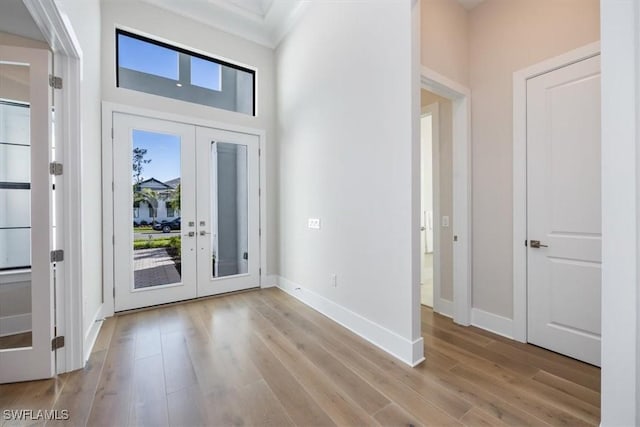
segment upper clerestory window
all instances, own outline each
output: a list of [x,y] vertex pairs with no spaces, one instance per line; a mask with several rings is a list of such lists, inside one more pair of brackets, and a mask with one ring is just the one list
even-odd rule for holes
[[255,116],[255,71],[173,46],[122,30],[116,29],[116,71],[117,87],[125,88],[152,94],[214,107]]

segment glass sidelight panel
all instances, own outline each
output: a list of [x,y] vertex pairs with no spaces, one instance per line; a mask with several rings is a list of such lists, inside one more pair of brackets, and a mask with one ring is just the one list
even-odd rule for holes
[[32,321],[31,252],[32,245],[31,220],[31,152],[30,129],[30,66],[2,63],[0,67],[0,350],[32,346]]
[[248,195],[247,146],[236,144],[220,142],[214,142],[211,146],[212,165],[211,172],[211,188],[213,193],[211,198],[212,226],[211,242],[212,252],[212,278],[223,277],[248,273],[248,260],[251,255],[248,251]]
[[182,250],[180,209],[182,200],[181,193],[181,136],[138,130],[132,130],[133,147],[132,151],[133,235],[134,288],[139,289],[171,284],[180,283],[182,275]]

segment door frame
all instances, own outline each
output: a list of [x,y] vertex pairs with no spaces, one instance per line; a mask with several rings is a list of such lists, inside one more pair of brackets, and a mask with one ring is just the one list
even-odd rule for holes
[[267,280],[266,269],[268,233],[261,229],[266,226],[266,197],[264,188],[266,181],[266,157],[265,153],[266,141],[266,130],[247,127],[159,111],[110,102],[102,101],[102,161],[103,189],[102,193],[103,209],[103,282],[104,307],[103,315],[107,317],[115,314],[114,283],[114,248],[113,244],[114,234],[113,177],[113,113],[120,113],[176,122],[194,126],[198,126],[254,135],[259,138],[259,220],[260,224],[259,243],[260,257],[259,266],[259,279],[260,287],[269,287],[273,285]]
[[57,264],[55,295],[55,319],[58,335],[65,336],[65,346],[57,350],[56,361],[56,374],[83,368],[99,329],[99,324],[93,325],[85,338],[83,328],[82,247],[81,202],[82,178],[81,101],[80,95],[82,51],[74,31],[53,0],[22,0],[49,45],[54,57],[54,74],[63,78],[63,90],[55,90],[54,101],[56,112],[56,121],[55,134],[57,159],[64,164],[64,174],[57,181],[56,190],[62,202],[57,204],[57,219],[58,249],[64,250],[65,261]]
[[600,42],[595,42],[538,63],[513,73],[513,329],[512,338],[521,342],[527,342],[527,250],[525,243],[527,236],[527,115],[526,103],[527,99],[527,80],[600,54]]
[[[441,273],[440,261],[441,257],[440,243],[441,235],[439,224],[440,212],[440,151],[438,143],[440,139],[439,121],[440,117],[440,106],[438,102],[422,107],[420,119],[430,115],[432,118],[432,177],[433,234],[433,307],[434,311],[439,313],[443,312],[443,307],[446,307],[447,302],[440,299]],[[420,196],[424,197],[424,190],[421,183],[421,189]],[[421,143],[421,158],[425,157],[422,151],[422,140]],[[424,255],[421,249],[421,256],[425,256]],[[444,311],[451,311],[450,310],[444,309]]]
[[[471,156],[470,113],[471,93],[469,89],[441,75],[433,70],[423,66],[421,70],[421,89],[425,89],[452,101],[453,107],[453,133],[452,137],[453,153],[453,234],[458,237],[453,246],[453,303],[451,308],[439,303],[439,313],[453,318],[454,322],[466,326],[471,325],[472,274],[471,276],[472,256],[471,191]],[[441,218],[437,218],[438,225]]]

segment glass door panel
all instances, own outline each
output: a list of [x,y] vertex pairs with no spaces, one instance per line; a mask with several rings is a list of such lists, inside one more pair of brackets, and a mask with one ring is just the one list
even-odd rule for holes
[[191,188],[195,187],[195,130],[192,126],[131,115],[114,114],[114,184],[116,288],[116,311],[126,310],[196,297],[195,280],[195,194],[191,191],[182,191],[182,187]]
[[48,172],[51,149],[51,91],[47,84],[51,60],[49,51],[0,46],[0,383],[47,378],[54,374],[54,354],[51,350],[51,340],[53,336],[53,275],[49,252],[52,248],[52,180]]
[[209,234],[211,238],[212,252],[212,278],[223,277],[248,273],[248,193],[247,170],[247,156],[248,150],[246,145],[218,142],[211,142],[211,179],[213,192],[211,199],[211,222],[213,232]]

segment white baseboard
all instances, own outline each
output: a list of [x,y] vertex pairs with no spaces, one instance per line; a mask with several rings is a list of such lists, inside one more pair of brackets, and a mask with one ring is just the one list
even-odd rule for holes
[[32,318],[31,313],[27,313],[23,314],[15,315],[10,316],[0,317],[0,337],[12,335],[29,332],[32,330]]
[[411,366],[416,366],[424,360],[423,338],[411,341],[334,302],[283,277],[278,277],[277,281],[279,288],[358,335],[398,359]]
[[434,311],[437,313],[450,318],[453,318],[453,302],[448,300],[444,299],[441,298],[434,308]]
[[267,275],[263,277],[263,280],[261,284],[261,288],[267,288],[276,287],[278,282],[278,276],[276,275]]
[[94,346],[103,323],[103,305],[101,305],[97,311],[92,319],[92,322],[87,331],[84,338],[83,353],[83,365],[87,362],[90,356]]
[[471,323],[472,325],[507,338],[513,339],[513,320],[505,317],[484,311],[476,308],[472,308],[471,313]]

